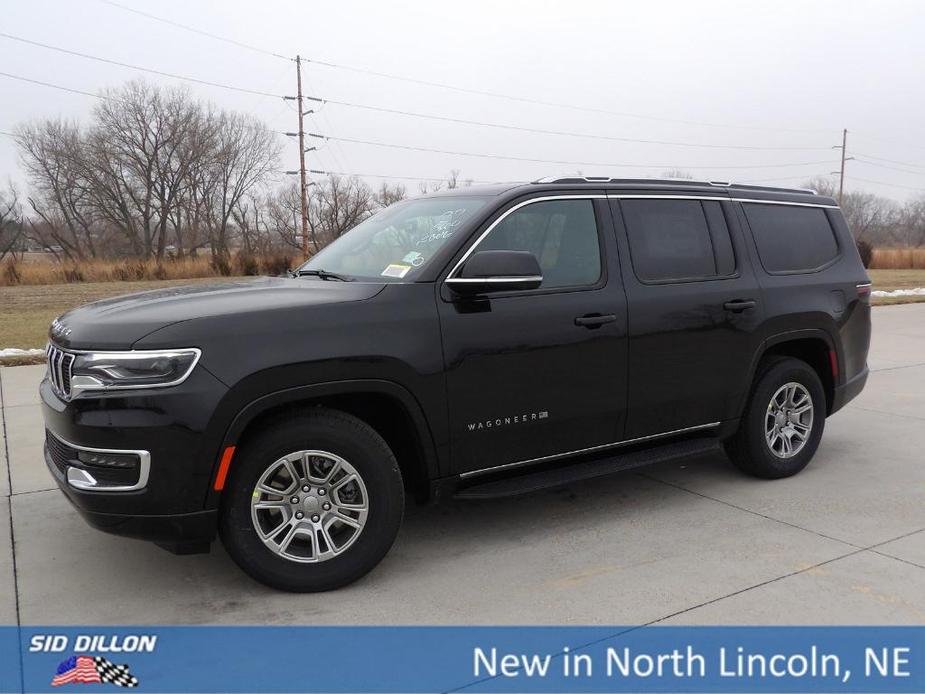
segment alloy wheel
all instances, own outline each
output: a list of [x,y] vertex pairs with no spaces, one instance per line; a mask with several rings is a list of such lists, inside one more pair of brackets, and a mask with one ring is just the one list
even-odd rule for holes
[[270,464],[259,478],[251,497],[251,513],[254,529],[266,547],[279,556],[292,561],[306,563],[326,561],[340,555],[352,546],[363,531],[368,517],[369,501],[366,487],[358,471],[346,460],[332,453],[318,450],[303,450],[288,454]]
[[812,398],[806,387],[796,382],[789,382],[777,389],[769,403],[765,418],[765,436],[767,444],[773,454],[780,458],[789,458],[798,454],[806,444],[812,430],[814,415],[814,408]]

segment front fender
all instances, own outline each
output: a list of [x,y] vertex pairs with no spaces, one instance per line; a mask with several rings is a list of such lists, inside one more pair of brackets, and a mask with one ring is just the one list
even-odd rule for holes
[[[217,410],[216,421],[210,429],[215,433],[221,433],[212,450],[216,452],[212,463],[211,480],[215,479],[223,452],[230,446],[235,446],[248,425],[261,415],[279,406],[343,395],[372,393],[389,396],[400,403],[412,422],[420,447],[420,451],[428,478],[441,477],[441,465],[433,430],[421,404],[409,389],[398,383],[386,379],[364,378],[331,381],[288,387],[265,392],[255,397],[250,387],[242,390],[250,391],[247,398],[242,398],[239,389],[232,389]],[[210,484],[207,495],[205,508],[216,507],[220,495]]]

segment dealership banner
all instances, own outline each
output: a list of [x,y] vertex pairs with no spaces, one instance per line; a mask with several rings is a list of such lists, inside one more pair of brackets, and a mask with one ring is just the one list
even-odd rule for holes
[[222,627],[0,627],[3,667],[0,671],[0,692],[116,691],[130,689],[141,692],[381,693],[632,692],[698,693],[803,692],[925,693],[925,627]]

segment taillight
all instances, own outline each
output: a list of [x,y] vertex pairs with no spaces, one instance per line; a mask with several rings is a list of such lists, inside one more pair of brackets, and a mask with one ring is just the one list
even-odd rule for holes
[[872,282],[866,282],[864,283],[858,283],[856,286],[858,297],[863,298],[870,297],[872,288]]

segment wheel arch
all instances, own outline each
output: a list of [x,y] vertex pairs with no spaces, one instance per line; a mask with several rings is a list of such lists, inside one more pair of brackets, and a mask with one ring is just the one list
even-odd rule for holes
[[433,436],[421,406],[408,390],[395,382],[377,379],[356,379],[299,386],[271,392],[251,400],[238,411],[227,428],[213,463],[206,505],[210,509],[218,504],[220,492],[215,490],[211,481],[216,479],[223,453],[230,447],[236,447],[261,425],[281,416],[301,410],[308,411],[316,407],[327,407],[352,414],[370,425],[385,440],[396,455],[408,490],[420,500],[426,500],[431,480],[440,476],[440,467]]
[[822,383],[826,398],[826,415],[831,413],[834,402],[835,389],[840,368],[838,354],[835,341],[827,331],[820,329],[804,329],[777,334],[766,339],[756,354],[751,367],[750,382],[753,386],[760,363],[769,356],[783,356],[797,358],[809,364],[816,372]]

